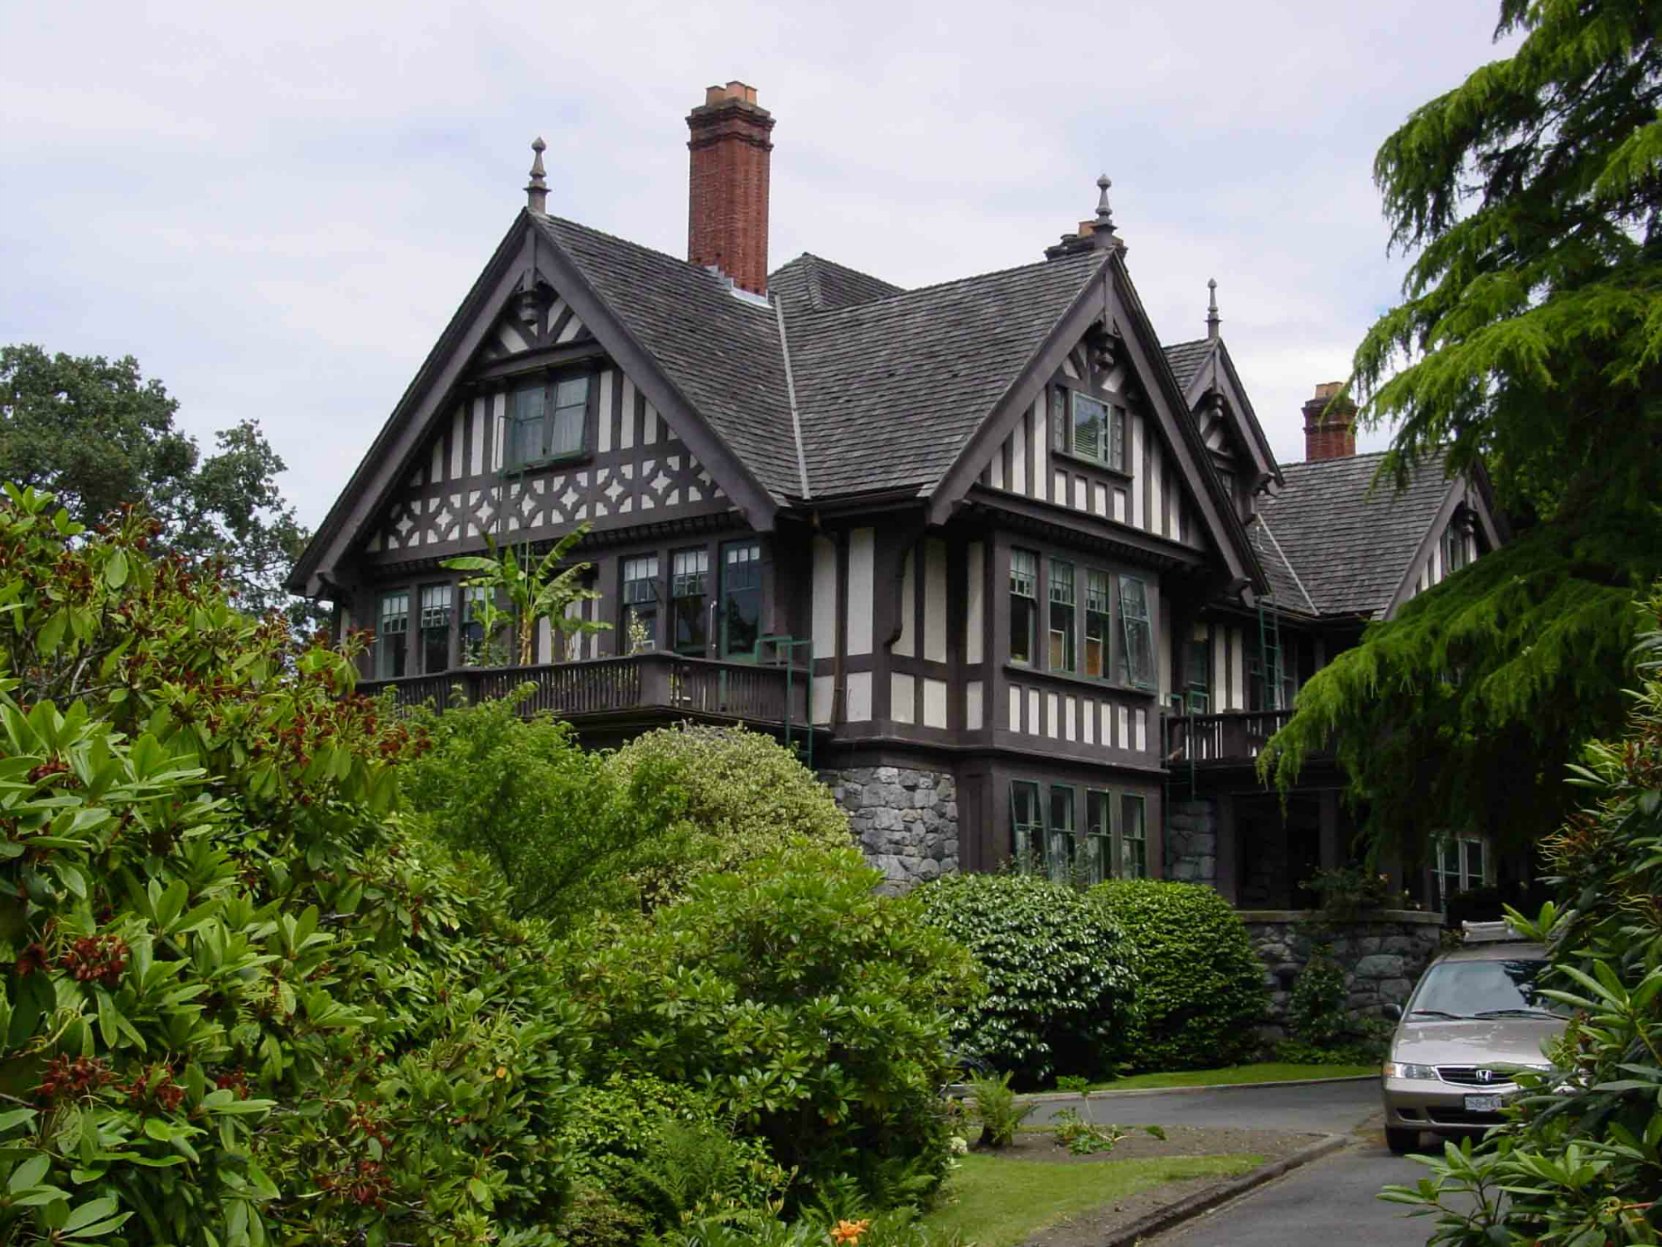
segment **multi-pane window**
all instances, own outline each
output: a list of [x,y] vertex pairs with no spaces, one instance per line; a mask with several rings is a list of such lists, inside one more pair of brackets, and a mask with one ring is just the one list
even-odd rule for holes
[[657,640],[659,558],[655,554],[623,560],[621,593],[624,643],[630,653],[654,649]]
[[1009,787],[1012,830],[1012,850],[1017,869],[1028,870],[1035,864],[1042,852],[1043,836],[1043,818],[1041,810],[1039,784],[1027,781],[1013,781]]
[[1454,895],[1483,887],[1487,881],[1487,843],[1482,837],[1469,835],[1444,835],[1433,841],[1433,873],[1439,904],[1444,907]]
[[582,452],[590,379],[585,375],[522,386],[510,395],[506,444],[506,463],[512,468],[572,456]]
[[1044,855],[1046,872],[1053,881],[1068,882],[1073,870],[1074,834],[1074,788],[1062,785],[1052,785],[1050,789],[1045,834],[1045,850]]
[[1184,658],[1184,685],[1182,713],[1203,714],[1209,711],[1211,671],[1210,648],[1207,638],[1190,638],[1186,646]]
[[760,630],[762,580],[760,543],[753,541],[732,542],[722,546],[720,633],[720,653],[723,658],[754,658]]
[[1038,556],[1030,551],[1012,550],[1010,565],[1010,660],[1015,663],[1033,664],[1036,644],[1037,598],[1037,574]]
[[671,608],[675,651],[679,654],[702,657],[707,653],[708,631],[708,552],[704,549],[675,551],[672,557]]
[[1073,564],[1053,559],[1050,563],[1049,594],[1049,621],[1048,630],[1049,652],[1048,662],[1050,670],[1072,672],[1075,668],[1075,575]]
[[1468,563],[1468,531],[1458,518],[1450,522],[1443,535],[1442,542],[1442,553],[1445,576],[1463,568]]
[[418,623],[418,640],[422,673],[431,674],[448,670],[451,664],[450,647],[452,623],[453,589],[450,584],[424,585],[420,591],[420,613]]
[[464,661],[473,665],[483,664],[487,659],[483,617],[488,591],[484,586],[470,586],[463,589],[461,628],[461,647]]
[[1141,687],[1153,686],[1154,681],[1154,654],[1146,584],[1140,577],[1123,574],[1119,578],[1124,672],[1126,682]]
[[1113,813],[1114,793],[1102,790],[1088,790],[1086,796],[1086,825],[1078,846],[1078,862],[1076,869],[1082,882],[1089,884],[1101,882],[1114,873],[1115,855],[1113,851]]
[[1125,431],[1124,410],[1077,391],[1069,391],[1071,407],[1067,424],[1067,449],[1074,454],[1120,472],[1125,471]]
[[1109,578],[1107,572],[1088,570],[1086,576],[1086,590],[1084,632],[1084,674],[1090,678],[1108,679],[1111,647],[1111,623]]
[[375,645],[375,676],[380,679],[398,678],[407,674],[408,639],[410,596],[407,589],[384,594],[380,597]]
[[1121,824],[1119,830],[1119,875],[1126,878],[1148,878],[1146,819],[1146,802],[1143,796],[1127,793],[1121,795]]

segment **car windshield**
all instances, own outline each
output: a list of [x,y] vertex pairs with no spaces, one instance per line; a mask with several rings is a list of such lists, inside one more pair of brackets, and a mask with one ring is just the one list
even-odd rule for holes
[[1548,963],[1542,960],[1500,960],[1449,961],[1437,963],[1428,970],[1410,1002],[1409,1017],[1465,1019],[1516,1016],[1554,1017],[1565,1012],[1564,1006],[1541,995],[1539,982]]

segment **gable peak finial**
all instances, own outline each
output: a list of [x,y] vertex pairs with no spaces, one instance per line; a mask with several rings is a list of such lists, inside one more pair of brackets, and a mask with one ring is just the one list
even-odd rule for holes
[[526,188],[528,210],[538,213],[545,213],[548,193],[543,158],[543,154],[547,146],[542,137],[538,136],[531,145],[534,153],[534,160],[529,174],[530,180]]
[[1094,220],[1090,225],[1091,244],[1097,249],[1114,248],[1123,248],[1123,242],[1116,233],[1108,193],[1113,183],[1107,174],[1103,172],[1095,182],[1099,190],[1099,197]]
[[1208,313],[1207,319],[1208,338],[1214,340],[1218,338],[1221,323],[1216,296],[1217,283],[1214,277],[1208,279],[1209,298]]

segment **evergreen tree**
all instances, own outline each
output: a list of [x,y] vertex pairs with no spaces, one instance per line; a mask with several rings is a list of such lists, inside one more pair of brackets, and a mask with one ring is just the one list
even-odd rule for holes
[[1485,830],[1517,843],[1553,828],[1564,813],[1563,767],[1583,742],[1620,725],[1635,615],[1631,606],[1662,569],[1662,245],[1657,213],[1662,206],[1662,6],[1638,0],[1503,0],[1496,37],[1522,37],[1513,55],[1477,69],[1461,85],[1418,109],[1383,145],[1374,164],[1395,246],[1413,254],[1402,301],[1373,326],[1355,354],[1353,385],[1367,423],[1395,425],[1381,488],[1433,452],[1445,452],[1451,473],[1487,467],[1499,502],[1517,523],[1518,539],[1416,598],[1309,681],[1290,723],[1265,752],[1260,767],[1289,785],[1310,753],[1333,747],[1380,836],[1401,840],[1452,827]]

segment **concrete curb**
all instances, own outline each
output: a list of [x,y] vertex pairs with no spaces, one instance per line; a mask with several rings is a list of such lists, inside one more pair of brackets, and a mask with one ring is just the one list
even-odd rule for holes
[[1350,1142],[1345,1136],[1330,1135],[1278,1161],[1264,1165],[1246,1174],[1205,1189],[1165,1207],[1154,1210],[1114,1233],[1102,1243],[1101,1247],[1131,1247],[1154,1235],[1163,1233],[1227,1203],[1254,1189],[1306,1164],[1344,1148]]
[[[1380,1074],[1360,1075],[1263,1082],[1115,1090],[1110,1089],[1094,1090],[1088,1093],[1091,1099],[1120,1097],[1199,1093],[1208,1092],[1369,1082],[1378,1081]],[[1071,1091],[1067,1092],[1029,1093],[1017,1096],[1017,1103],[1051,1103],[1080,1099],[1084,1093]]]

